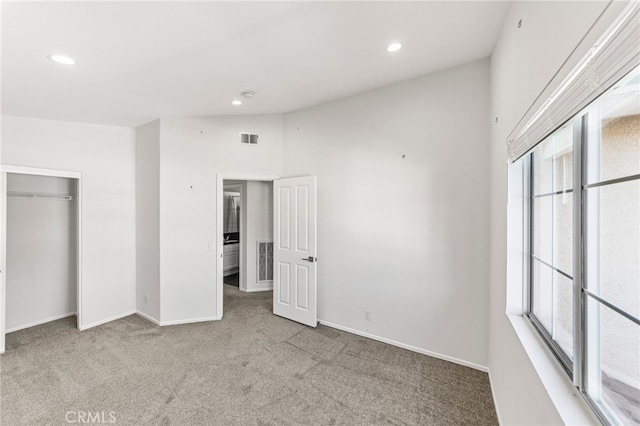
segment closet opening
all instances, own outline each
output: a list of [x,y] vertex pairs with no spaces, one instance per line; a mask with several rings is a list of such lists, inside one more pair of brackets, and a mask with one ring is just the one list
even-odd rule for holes
[[80,235],[79,194],[80,180],[71,173],[59,172],[59,176],[49,174],[43,175],[33,173],[7,172],[5,179],[5,208],[3,225],[5,233],[5,252],[3,269],[4,279],[4,330],[6,350],[38,339],[37,333],[29,333],[31,327],[47,324],[48,335],[79,328],[80,287],[79,276],[79,239]]

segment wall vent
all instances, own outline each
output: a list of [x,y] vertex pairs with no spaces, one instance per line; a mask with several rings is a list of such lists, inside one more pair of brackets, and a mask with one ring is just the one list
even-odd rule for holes
[[258,134],[244,133],[240,133],[240,142],[244,144],[258,144]]
[[273,281],[273,242],[265,242],[257,241],[257,282],[262,282]]

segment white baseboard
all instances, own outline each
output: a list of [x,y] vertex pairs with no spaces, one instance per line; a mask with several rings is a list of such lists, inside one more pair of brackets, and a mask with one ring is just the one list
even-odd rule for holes
[[219,317],[210,317],[190,319],[179,320],[167,321],[161,321],[146,314],[140,311],[137,311],[136,314],[149,321],[159,326],[165,326],[185,324],[213,321],[222,319]]
[[471,368],[488,373],[489,371],[488,367],[435,352],[398,342],[371,334],[332,323],[320,319],[320,324],[333,328],[348,332],[357,335],[368,338],[422,354]]
[[499,426],[503,425],[502,419],[501,421],[500,413],[497,402],[491,377],[491,372],[490,370],[488,371],[490,386],[491,392],[495,409],[498,422]]
[[160,321],[140,311],[136,311],[136,314],[149,321],[159,326],[161,325]]
[[164,321],[160,321],[159,325],[163,326],[174,325],[186,324],[202,322],[215,321],[220,319],[220,318],[216,316],[217,317],[207,317],[203,318],[187,319],[180,320]]
[[124,313],[120,314],[101,320],[85,325],[81,325],[79,326],[79,330],[86,330],[100,325],[120,319],[137,313],[136,312],[135,310]]
[[247,289],[241,291],[250,292],[258,292],[267,291],[271,291],[273,290],[273,286],[271,283],[271,286],[267,287],[262,287]]
[[29,323],[21,325],[6,329],[5,332],[6,334],[10,333],[24,329],[40,325],[50,322],[76,315],[76,312],[67,313],[58,315],[44,319]]

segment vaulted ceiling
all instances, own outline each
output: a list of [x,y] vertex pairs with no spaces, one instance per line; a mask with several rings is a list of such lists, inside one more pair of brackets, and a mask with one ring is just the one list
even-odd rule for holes
[[[138,126],[159,117],[280,113],[304,108],[490,56],[510,3],[502,1],[428,1],[424,2],[2,2],[2,114],[126,126]],[[46,58],[51,54],[63,54],[76,59],[77,65],[60,65]],[[396,41],[403,43],[403,49],[393,53],[386,52],[387,44]],[[243,90],[254,90],[256,95],[251,101],[239,97]],[[230,105],[233,99],[244,100],[241,106]]]

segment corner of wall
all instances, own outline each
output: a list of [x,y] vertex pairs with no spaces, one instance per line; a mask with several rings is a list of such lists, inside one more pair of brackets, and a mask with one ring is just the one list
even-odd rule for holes
[[136,279],[135,290],[136,310],[145,315],[160,320],[160,130],[161,120],[156,120],[136,128],[136,206],[135,210],[136,220]]

